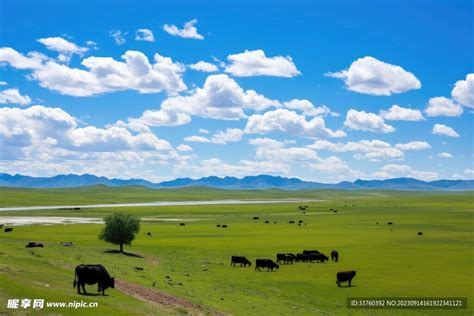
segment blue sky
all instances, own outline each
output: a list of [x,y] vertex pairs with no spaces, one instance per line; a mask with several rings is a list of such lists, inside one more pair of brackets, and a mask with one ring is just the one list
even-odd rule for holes
[[406,176],[429,180],[444,178],[470,179],[474,177],[472,131],[474,100],[472,1],[285,1],[102,1],[3,1],[0,6],[0,172],[45,176],[66,173],[88,173],[120,178],[143,178],[155,181],[183,177],[271,174],[324,182],[360,179],[379,179]]

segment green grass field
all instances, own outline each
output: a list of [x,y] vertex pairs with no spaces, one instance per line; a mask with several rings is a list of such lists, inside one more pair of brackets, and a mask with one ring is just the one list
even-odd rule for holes
[[[131,213],[154,221],[142,221],[141,233],[126,251],[139,254],[145,258],[139,258],[103,252],[117,247],[97,239],[102,225],[94,224],[17,226],[12,233],[0,232],[0,313],[13,313],[5,307],[8,298],[42,298],[52,301],[98,301],[99,309],[45,309],[37,313],[58,314],[146,315],[186,313],[185,309],[175,310],[143,302],[113,289],[107,290],[108,296],[79,296],[72,286],[75,266],[81,263],[102,263],[117,278],[159,290],[236,315],[316,315],[320,314],[353,315],[412,315],[473,315],[472,305],[474,297],[473,192],[442,193],[380,191],[230,191],[195,188],[180,190],[151,190],[140,188],[93,188],[50,190],[0,189],[0,205],[52,205],[169,200],[243,198],[309,198],[325,201],[304,203],[310,206],[304,215],[298,208],[298,204],[185,206],[91,209],[72,212],[61,210],[9,212],[0,212],[0,216],[74,216],[101,217],[115,211]],[[347,297],[468,297],[468,310],[349,310],[346,306]],[[277,272],[257,272],[252,268],[231,268],[229,259],[233,255],[244,255],[254,263],[256,258],[273,258],[277,252],[300,252],[304,249],[317,249],[327,255],[335,248],[340,252],[340,263],[299,263],[281,266]],[[358,270],[352,287],[337,288],[335,274],[345,270]],[[25,249],[27,241],[43,242],[46,248]],[[183,226],[159,218],[194,219]],[[61,247],[60,241],[73,241],[76,247]],[[304,225],[288,224],[290,220],[304,220]],[[217,228],[216,224],[228,224],[228,229]],[[144,271],[135,271],[135,266],[143,267]],[[95,293],[95,287],[89,286],[89,292]],[[421,230],[424,236],[416,235]],[[335,214],[330,208],[339,210]]]

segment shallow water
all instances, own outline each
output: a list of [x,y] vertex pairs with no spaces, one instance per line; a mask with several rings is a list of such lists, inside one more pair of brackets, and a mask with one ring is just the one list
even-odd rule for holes
[[321,200],[288,199],[272,200],[232,200],[214,200],[192,201],[163,201],[139,203],[128,203],[106,204],[76,205],[43,206],[6,207],[1,207],[0,211],[18,211],[41,210],[54,210],[63,209],[66,211],[75,208],[79,208],[84,209],[89,208],[134,207],[161,206],[176,206],[199,205],[221,205],[244,204],[270,204],[294,202],[316,202]]

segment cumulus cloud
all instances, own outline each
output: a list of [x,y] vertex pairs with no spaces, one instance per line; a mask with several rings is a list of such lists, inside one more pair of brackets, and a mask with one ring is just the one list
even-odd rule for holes
[[398,148],[394,148],[391,144],[380,140],[361,140],[357,142],[335,143],[325,140],[318,140],[313,144],[306,147],[317,150],[326,150],[334,152],[351,152],[355,153],[354,158],[360,160],[378,161],[385,160],[400,160],[404,159],[404,154],[402,150]]
[[182,79],[182,75],[184,71],[184,66],[178,63],[174,63],[172,59],[156,53],[154,57],[154,64],[150,62],[144,54],[138,51],[128,51],[122,56],[123,62],[115,60],[110,57],[88,57],[80,63],[87,69],[72,68],[66,65],[47,60],[40,56],[32,56],[26,57],[10,48],[0,48],[0,62],[5,62],[18,69],[33,69],[28,78],[37,80],[41,86],[65,95],[78,96],[89,96],[125,90],[133,90],[143,93],[157,93],[163,91],[174,93],[185,90],[187,88]]
[[396,148],[401,150],[403,151],[416,150],[420,150],[431,149],[431,145],[428,143],[424,141],[410,141],[412,142],[404,143],[399,143],[395,145]]
[[204,72],[214,72],[218,71],[218,67],[215,65],[214,64],[203,61],[202,61],[197,62],[197,63],[189,65],[189,69],[190,68],[197,71]]
[[331,111],[328,107],[324,105],[317,107],[314,106],[311,101],[304,99],[294,99],[281,104],[286,108],[292,110],[301,111],[304,115],[309,116],[325,116],[329,115],[334,116],[339,116],[339,114]]
[[199,34],[195,25],[199,22],[196,18],[185,23],[182,29],[180,29],[175,25],[170,25],[166,24],[163,26],[163,30],[169,34],[175,36],[183,38],[203,40],[204,38],[205,37],[200,34]]
[[387,111],[380,111],[380,116],[385,119],[387,120],[406,121],[419,121],[424,119],[422,114],[420,110],[415,109],[405,108],[395,104]]
[[154,42],[155,40],[153,32],[149,29],[138,29],[136,32],[135,40],[140,41]]
[[437,135],[441,135],[451,137],[459,137],[459,135],[455,130],[448,126],[441,124],[435,124],[433,128],[431,133]]
[[262,49],[251,51],[246,50],[242,53],[229,55],[227,58],[229,62],[224,71],[231,74],[234,76],[242,77],[259,76],[271,76],[291,78],[300,74],[299,70],[297,69],[290,56],[281,56],[267,57]]
[[474,108],[474,73],[469,73],[471,74],[467,74],[466,79],[457,81],[451,93],[453,98],[458,102],[463,105],[470,108]]
[[176,147],[177,150],[183,152],[188,152],[193,151],[192,147],[191,147],[188,145],[184,144],[180,144],[180,145]]
[[414,74],[405,70],[402,67],[384,62],[369,56],[355,60],[348,69],[337,72],[330,72],[325,75],[343,80],[348,90],[360,93],[375,95],[384,95],[386,96],[394,94],[401,93],[414,89],[419,89],[421,85],[420,81],[416,78]]
[[184,138],[185,141],[192,142],[210,143],[215,144],[221,144],[223,145],[232,142],[237,142],[241,140],[244,134],[242,130],[237,128],[228,128],[224,131],[220,131],[216,133],[211,137],[207,137],[196,135],[191,136]]
[[443,152],[441,153],[440,154],[439,152],[438,157],[443,158],[454,158],[452,154],[451,153]]
[[242,177],[259,174],[282,175],[287,177],[290,173],[290,167],[282,163],[267,161],[258,161],[242,160],[235,164],[226,163],[217,158],[210,159],[204,160],[198,165],[193,168],[196,174],[203,176],[227,176]]
[[11,88],[13,89],[8,89],[1,91],[0,92],[0,104],[14,104],[27,105],[31,103],[31,98],[27,95],[21,95],[18,89],[16,88]]
[[249,117],[244,131],[249,134],[263,134],[279,132],[299,136],[314,138],[343,137],[347,135],[341,130],[334,131],[328,128],[326,128],[324,119],[320,117],[315,117],[308,121],[306,119],[304,115],[300,115],[293,111],[290,111],[286,109],[278,109],[273,111],[269,111],[263,114],[255,114]]
[[358,111],[350,108],[346,115],[346,119],[344,124],[347,128],[355,130],[368,131],[378,133],[388,133],[396,131],[393,126],[386,124],[383,118],[377,114],[363,111]]
[[121,45],[125,44],[126,42],[125,36],[129,33],[127,32],[123,32],[119,30],[113,30],[109,32],[109,34],[114,40],[115,44],[120,46]]
[[406,165],[393,164],[389,164],[384,166],[378,171],[372,174],[374,178],[385,179],[403,177],[407,177],[414,178],[427,181],[431,181],[438,178],[438,173],[429,171],[420,171],[412,169],[410,166]]
[[90,49],[86,47],[81,47],[72,42],[69,41],[61,37],[49,37],[47,38],[41,38],[37,40],[37,41],[46,46],[47,49],[58,52],[59,53],[58,60],[61,62],[69,62],[72,56],[72,55],[76,54],[81,56]]
[[456,117],[460,116],[463,112],[462,106],[456,103],[452,100],[448,98],[444,97],[432,97],[429,101],[427,106],[425,110],[426,115],[433,117],[441,116]]

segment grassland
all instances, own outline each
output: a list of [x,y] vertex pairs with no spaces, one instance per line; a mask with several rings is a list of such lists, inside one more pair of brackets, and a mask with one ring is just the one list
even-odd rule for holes
[[[169,200],[243,198],[310,198],[324,201],[308,203],[309,207],[304,215],[294,203],[263,205],[225,205],[89,209],[72,212],[58,210],[18,212],[17,216],[50,215],[100,217],[114,211],[129,212],[154,221],[143,221],[140,235],[126,251],[139,254],[145,258],[139,258],[103,252],[116,247],[96,239],[102,225],[87,224],[15,227],[12,233],[0,233],[0,312],[11,312],[5,308],[7,298],[36,297],[54,301],[90,300],[99,302],[100,307],[92,314],[137,315],[184,313],[141,302],[116,290],[108,290],[108,296],[78,296],[72,286],[74,267],[80,263],[103,263],[115,277],[156,289],[236,315],[261,315],[265,314],[288,315],[346,314],[363,315],[368,313],[378,315],[396,314],[439,315],[440,310],[398,310],[372,311],[347,310],[346,297],[376,296],[467,297],[471,304],[474,298],[473,205],[473,192],[442,193],[379,191],[225,191],[196,188],[160,191],[137,188],[94,188],[50,190],[0,189],[0,206],[51,205]],[[340,251],[340,263],[301,263],[283,266],[276,273],[256,272],[251,268],[230,268],[230,255],[244,255],[253,261],[257,258],[274,258],[277,252],[298,252],[304,249],[317,249],[327,254],[334,248]],[[352,288],[337,288],[335,281],[336,271],[358,270]],[[83,309],[73,310],[49,309],[41,313],[80,314],[90,315],[92,310]],[[472,315],[474,310],[470,305],[467,310],[441,310],[441,314]],[[176,222],[161,222],[160,218],[194,219],[181,226]],[[27,241],[43,242],[46,248],[24,249]],[[75,247],[61,247],[60,241],[74,241]],[[290,220],[304,220],[303,226],[288,224]],[[228,229],[217,228],[216,224],[228,224]],[[135,271],[135,266],[143,267],[144,271]],[[0,216],[13,214],[1,211]],[[260,220],[251,220],[258,215]],[[421,230],[424,236],[416,235]]]

